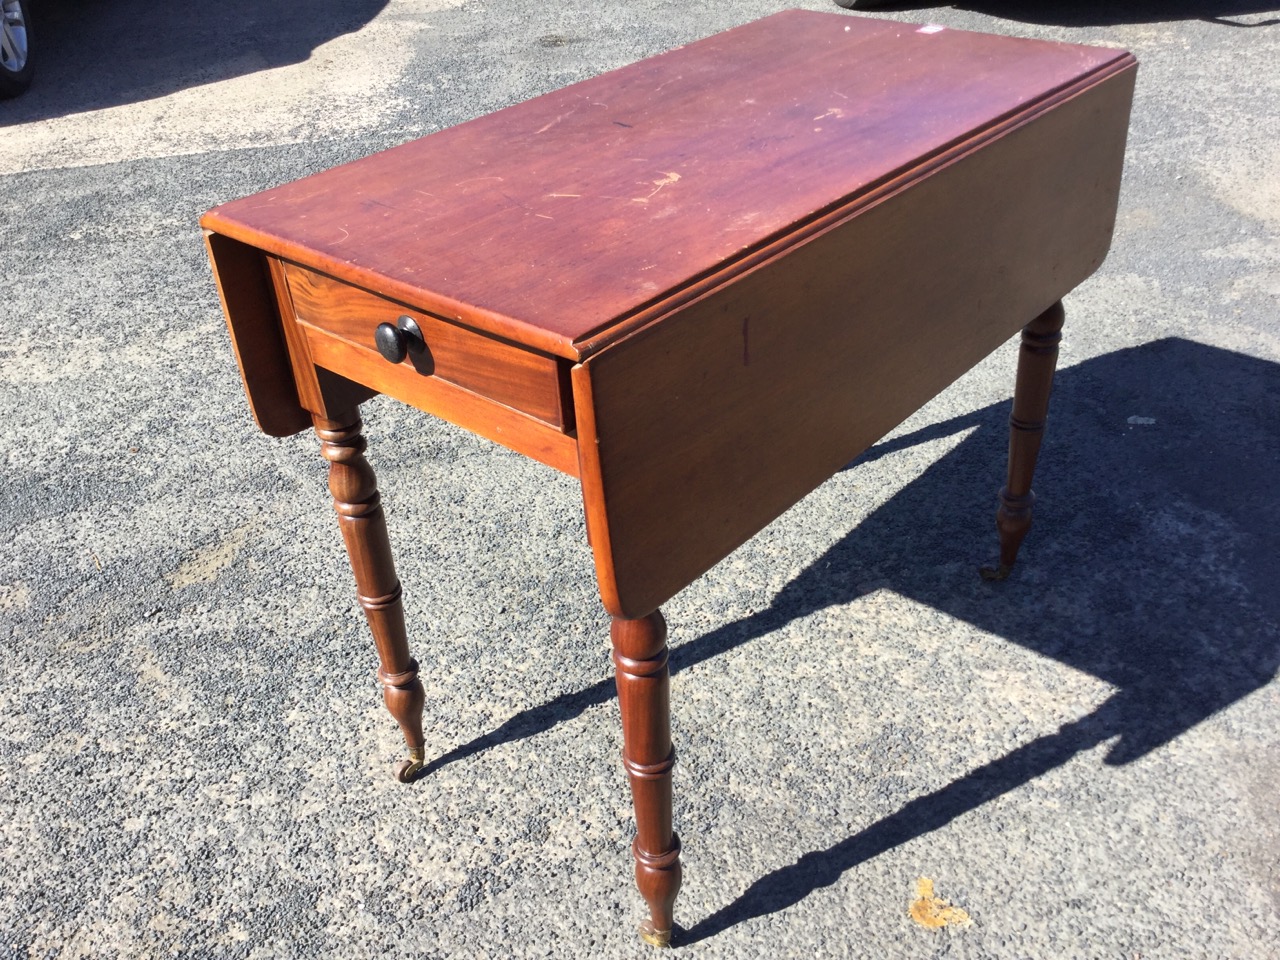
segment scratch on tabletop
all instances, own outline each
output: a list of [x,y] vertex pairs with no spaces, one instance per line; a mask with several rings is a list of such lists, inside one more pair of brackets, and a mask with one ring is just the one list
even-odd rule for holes
[[681,178],[679,174],[674,172],[668,172],[660,179],[651,181],[655,189],[647,195],[643,197],[632,198],[634,202],[645,203],[665,187],[678,182]]
[[535,132],[537,134],[541,134],[546,132],[559,123],[565,118],[573,114],[579,108],[575,106],[573,109],[559,115],[553,120],[549,122]]

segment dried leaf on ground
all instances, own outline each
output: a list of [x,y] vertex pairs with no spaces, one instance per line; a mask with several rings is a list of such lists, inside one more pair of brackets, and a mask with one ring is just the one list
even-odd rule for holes
[[969,926],[972,922],[966,911],[934,896],[933,882],[932,878],[922,877],[917,880],[917,899],[910,904],[909,914],[914,921],[924,927],[934,929],[949,925],[962,926]]

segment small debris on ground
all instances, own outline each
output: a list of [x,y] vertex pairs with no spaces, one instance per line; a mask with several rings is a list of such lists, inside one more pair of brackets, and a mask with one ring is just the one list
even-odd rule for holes
[[917,881],[917,899],[910,904],[909,914],[916,923],[927,928],[940,928],[948,925],[961,926],[970,926],[972,922],[966,911],[934,896],[933,879],[921,876]]

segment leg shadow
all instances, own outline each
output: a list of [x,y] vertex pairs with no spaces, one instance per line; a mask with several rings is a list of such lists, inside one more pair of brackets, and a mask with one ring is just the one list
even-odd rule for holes
[[[933,830],[1112,739],[1105,763],[1126,765],[1272,682],[1280,660],[1280,499],[1273,494],[1280,471],[1280,365],[1176,338],[1101,356],[1059,372],[1037,478],[1036,522],[1011,580],[994,585],[979,581],[977,562],[995,551],[995,492],[1002,478],[1008,404],[1000,404],[874,447],[850,468],[863,469],[894,450],[966,429],[968,436],[786,585],[770,606],[673,649],[673,672],[710,659],[830,606],[852,603],[868,580],[1107,682],[1116,692],[1095,711],[915,800],[876,824],[756,881],[743,895],[686,931],[685,943],[705,939],[739,922],[791,906],[858,864]],[[611,679],[527,710],[430,764],[431,771],[497,744],[532,736],[615,696]]]
[[1068,762],[1072,757],[1112,737],[1117,731],[1117,718],[1110,700],[1089,715],[1063,727],[1054,734],[1042,736],[934,792],[908,802],[895,813],[827,849],[804,854],[797,862],[759,878],[737,899],[682,933],[678,946],[686,946],[714,936],[739,923],[792,907],[816,890],[835,884],[846,871],[909,841],[943,827],[954,820]]

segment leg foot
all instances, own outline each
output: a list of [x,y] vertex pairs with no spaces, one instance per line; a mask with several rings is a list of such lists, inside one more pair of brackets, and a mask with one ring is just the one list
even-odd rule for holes
[[651,921],[646,920],[640,924],[639,931],[641,939],[649,945],[660,948],[666,948],[670,946],[672,933],[670,929],[659,931],[654,929]]
[[425,766],[425,749],[410,749],[410,759],[401,762],[397,767],[396,776],[397,780],[402,783],[408,783],[413,781]]
[[986,581],[1006,580],[1014,566],[1021,545],[1032,524],[1032,510],[1035,500],[1031,485],[1044,431],[1065,311],[1059,301],[1023,329],[1010,427],[1009,458],[1006,484],[1001,490],[997,521],[1000,544],[1000,564],[981,568],[980,573]]
[[624,738],[623,763],[630,779],[638,831],[633,847],[637,887],[648,904],[650,916],[640,927],[641,939],[654,946],[668,946],[673,928],[673,907],[682,879],[679,840],[672,828],[672,772],[675,760],[669,732],[669,678],[665,623],[659,611],[637,620],[614,619],[611,630]]
[[997,566],[984,565],[979,568],[979,573],[983,580],[990,582],[998,582],[1007,579],[1011,572],[1011,567],[1001,564]]
[[425,694],[418,678],[418,664],[410,655],[405,628],[401,587],[396,574],[374,473],[364,456],[366,445],[358,412],[353,409],[332,419],[314,416],[316,433],[321,441],[321,453],[330,464],[329,486],[357,586],[358,598],[374,638],[380,662],[378,677],[387,709],[400,725],[410,752],[410,759],[397,770],[397,779],[406,782],[422,769],[425,747],[421,721]]

